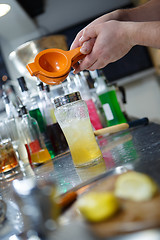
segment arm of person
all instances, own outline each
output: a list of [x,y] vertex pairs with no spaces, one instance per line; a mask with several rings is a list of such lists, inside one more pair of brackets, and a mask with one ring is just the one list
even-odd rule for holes
[[[109,64],[109,63],[114,62],[121,58],[128,53],[133,46],[137,45],[150,46],[148,47],[160,48],[160,21],[142,22],[134,22],[118,21],[113,20],[102,23],[100,23],[85,30],[87,35],[94,39],[94,44],[91,51],[85,57],[75,69],[75,73],[86,69],[91,71],[102,68]],[[85,48],[89,43],[85,42],[82,47],[85,53]]]
[[124,21],[135,21],[139,22],[154,21],[159,21],[160,19],[160,13],[159,15],[160,7],[160,1],[158,0],[151,0],[146,3],[134,8],[127,9],[123,9],[115,10],[118,12],[116,13],[117,19],[115,20]]
[[[88,40],[89,38],[90,40],[90,36],[85,36],[85,39],[84,36],[86,29],[87,29],[96,25],[102,23],[112,20],[125,21],[143,21],[141,22],[148,21],[159,21],[160,19],[160,13],[159,15],[160,7],[160,1],[158,0],[151,0],[145,4],[142,5],[134,8],[128,9],[119,9],[106,14],[96,19],[89,24],[83,29],[78,33],[71,46],[70,49],[74,49],[74,48],[82,46],[83,42]],[[93,47],[94,41],[91,41],[89,45],[90,48]]]

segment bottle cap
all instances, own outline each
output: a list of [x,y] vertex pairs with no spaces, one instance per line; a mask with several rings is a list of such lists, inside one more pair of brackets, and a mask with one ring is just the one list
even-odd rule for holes
[[44,88],[46,92],[50,92],[50,89],[49,85],[44,85]]
[[11,103],[10,102],[9,97],[7,95],[5,91],[3,91],[2,94],[2,98],[5,104]]
[[55,107],[57,108],[59,107],[67,104],[70,103],[80,100],[81,100],[81,96],[79,92],[76,92],[68,94],[67,95],[56,98],[54,100]]
[[28,90],[24,77],[21,77],[17,78],[17,79],[22,92],[27,91],[28,91]]
[[43,83],[41,82],[40,81],[37,85],[37,86],[39,90],[39,91],[43,91],[44,89]]

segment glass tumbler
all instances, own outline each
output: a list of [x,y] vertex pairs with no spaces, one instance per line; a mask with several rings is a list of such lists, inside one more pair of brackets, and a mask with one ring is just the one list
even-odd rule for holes
[[19,173],[20,168],[19,165],[15,150],[14,151],[13,146],[10,138],[8,133],[6,124],[4,122],[0,122],[0,179],[4,179],[12,176],[18,173]]
[[55,115],[59,124],[60,125],[68,143],[71,153],[73,162],[76,167],[84,167],[88,165],[92,165],[97,163],[103,159],[101,151],[98,145],[93,131],[88,112],[87,106],[84,100],[82,100],[79,92],[76,92],[63,96],[54,99],[55,109]]

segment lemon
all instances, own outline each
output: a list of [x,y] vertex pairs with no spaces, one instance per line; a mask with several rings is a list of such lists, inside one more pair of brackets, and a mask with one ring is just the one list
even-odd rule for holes
[[154,196],[158,189],[157,184],[147,175],[142,173],[136,172],[129,172],[119,176],[116,182],[115,187],[115,195],[118,197],[135,201],[144,201],[149,200]]
[[115,214],[119,207],[119,205],[117,199],[112,192],[91,192],[83,196],[78,200],[77,205],[78,208],[84,217],[88,220],[92,222],[97,222],[102,221],[111,217],[111,216]]

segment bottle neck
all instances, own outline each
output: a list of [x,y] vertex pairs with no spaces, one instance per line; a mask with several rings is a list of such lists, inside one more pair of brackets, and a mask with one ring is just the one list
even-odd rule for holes
[[29,91],[25,91],[23,92],[22,93],[22,99],[23,105],[25,105],[28,111],[35,109],[39,108],[38,107],[38,105],[36,99],[30,95],[32,94],[29,93]]
[[9,119],[18,117],[18,114],[16,109],[12,103],[13,102],[10,102],[5,104],[5,108],[8,120]]
[[39,89],[38,94],[40,99],[43,100],[45,96],[44,97],[44,92],[40,90]]
[[111,91],[115,90],[115,87],[112,85],[109,86],[105,81],[105,77],[101,76],[99,77],[97,77],[96,80],[95,86],[97,95],[98,95]]

